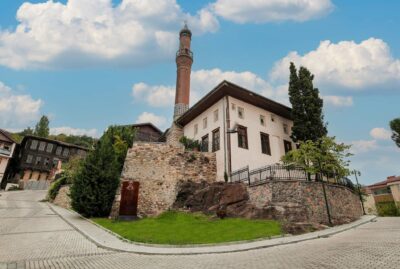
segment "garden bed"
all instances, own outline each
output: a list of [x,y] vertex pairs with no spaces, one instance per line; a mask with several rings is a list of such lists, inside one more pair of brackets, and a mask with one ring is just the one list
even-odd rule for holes
[[146,218],[136,221],[115,221],[103,218],[94,218],[93,221],[100,225],[125,238],[132,241],[144,243],[181,245],[194,244],[208,244],[257,239],[258,238],[265,238],[282,234],[281,226],[279,222],[271,220],[252,220],[236,218],[216,219],[202,214],[196,213],[197,214],[171,211],[166,212],[155,218]]

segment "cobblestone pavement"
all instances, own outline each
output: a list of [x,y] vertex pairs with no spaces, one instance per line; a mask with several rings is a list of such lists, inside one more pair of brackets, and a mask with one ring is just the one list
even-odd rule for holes
[[378,218],[376,222],[366,224],[354,229],[329,237],[292,244],[263,249],[231,253],[181,256],[143,255],[105,250],[97,247],[63,221],[50,210],[46,204],[37,201],[43,198],[44,192],[18,192],[0,193],[0,269],[7,268],[155,268],[273,268],[376,268],[400,268],[400,218]]

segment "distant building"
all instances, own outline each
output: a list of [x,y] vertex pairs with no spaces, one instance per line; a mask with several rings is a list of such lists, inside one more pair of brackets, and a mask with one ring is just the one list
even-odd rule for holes
[[54,171],[58,166],[60,162],[63,163],[68,162],[71,157],[78,156],[84,158],[89,150],[83,147],[55,140],[28,135],[22,140],[18,156],[17,173],[17,180],[21,179],[25,181],[34,180],[51,180]]
[[388,202],[394,202],[399,208],[400,206],[400,176],[396,177],[397,176],[391,176],[386,178],[386,180],[367,186],[370,192],[373,196],[375,201],[375,203]]
[[151,123],[138,123],[140,124],[135,124],[129,125],[136,129],[136,135],[134,140],[135,142],[139,141],[144,142],[155,142],[159,141],[160,137],[162,136],[163,132]]
[[6,183],[7,183],[7,178],[8,176],[7,169],[9,166],[12,158],[16,149],[17,143],[11,136],[8,132],[2,129],[0,129],[0,185],[3,189],[4,188]]

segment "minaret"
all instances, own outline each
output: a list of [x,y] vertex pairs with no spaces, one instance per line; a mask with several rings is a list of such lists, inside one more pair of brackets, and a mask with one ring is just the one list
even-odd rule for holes
[[186,22],[184,26],[180,33],[180,43],[179,48],[176,54],[177,73],[176,92],[175,98],[174,117],[174,121],[177,119],[189,109],[190,87],[190,82],[191,68],[193,61],[193,54],[190,49],[192,32],[188,28]]

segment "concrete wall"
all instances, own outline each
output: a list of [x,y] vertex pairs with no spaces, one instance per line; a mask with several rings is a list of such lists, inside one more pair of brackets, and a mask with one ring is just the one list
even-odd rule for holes
[[367,215],[368,214],[373,215],[377,215],[377,210],[374,197],[372,194],[366,194],[368,195],[364,196],[365,201],[364,202],[364,207]]
[[[322,183],[318,182],[294,181],[276,181],[265,184],[248,188],[249,198],[250,203],[254,205],[258,208],[266,208],[272,206],[278,210],[276,217],[287,221],[298,222],[328,223],[328,218],[326,205],[323,192]],[[326,192],[332,220],[333,224],[339,224],[348,222],[359,218],[362,214],[362,209],[359,196],[345,187],[336,185],[326,184]]]
[[[163,143],[134,143],[132,148],[128,151],[121,177],[124,180],[134,180],[140,183],[139,191],[138,214],[144,216],[152,216],[157,215],[170,208],[174,202],[177,194],[177,185],[184,181],[202,182],[200,181],[212,182],[216,181],[216,158],[214,153],[210,153],[192,152]],[[118,189],[111,213],[112,218],[118,217],[120,198],[120,189]]]
[[395,182],[390,184],[391,193],[393,197],[393,199],[397,206],[400,208],[400,182]]

